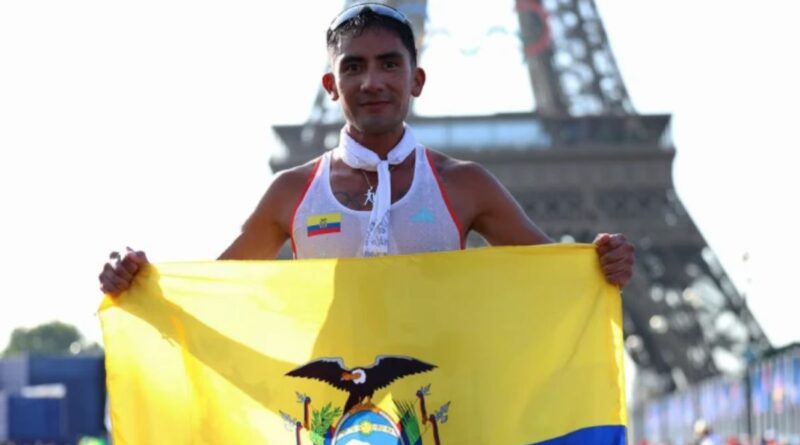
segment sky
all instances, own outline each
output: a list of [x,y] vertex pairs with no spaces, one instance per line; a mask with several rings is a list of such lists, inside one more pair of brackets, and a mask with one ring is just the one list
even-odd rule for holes
[[[101,336],[95,312],[101,298],[96,278],[109,252],[129,245],[145,250],[153,262],[214,259],[232,240],[270,182],[269,157],[278,147],[270,125],[302,122],[308,117],[325,65],[324,30],[344,2],[313,0],[298,2],[140,0],[135,2],[41,0],[34,2],[0,2],[0,209],[0,350],[14,327],[29,327],[55,319],[74,324],[93,342]],[[796,160],[800,69],[792,59],[800,34],[795,22],[800,4],[778,0],[763,0],[757,4],[716,0],[597,0],[617,61],[637,112],[673,114],[672,132],[677,151],[673,172],[677,194],[775,345],[800,341],[800,294],[793,280],[800,219],[796,197],[800,184],[792,160]],[[484,2],[429,0],[430,41],[421,61],[429,77],[416,111],[428,115],[530,110],[534,103],[514,32],[517,27],[512,1]],[[513,32],[486,35],[496,25]]]

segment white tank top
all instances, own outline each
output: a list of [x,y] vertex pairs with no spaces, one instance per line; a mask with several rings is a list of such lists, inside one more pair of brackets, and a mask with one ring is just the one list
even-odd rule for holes
[[[333,152],[329,151],[320,157],[311,174],[305,191],[295,209],[291,224],[291,239],[294,256],[298,259],[311,258],[342,258],[363,256],[363,244],[371,212],[350,209],[339,202],[334,195],[330,183],[330,171]],[[432,165],[430,153],[422,147],[417,147],[415,152],[414,171],[412,183],[408,192],[390,207],[390,223],[391,233],[389,251],[390,255],[464,249],[463,233],[450,204],[439,177]]]

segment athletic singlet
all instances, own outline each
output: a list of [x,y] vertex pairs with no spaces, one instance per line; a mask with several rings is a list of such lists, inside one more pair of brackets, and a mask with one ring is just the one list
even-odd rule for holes
[[[310,177],[305,192],[298,203],[291,221],[291,241],[295,258],[342,258],[363,256],[363,244],[371,212],[350,209],[339,202],[334,195],[330,183],[330,170],[333,151],[328,151],[318,160]],[[463,249],[462,231],[448,200],[437,173],[432,167],[432,160],[428,151],[418,146],[415,150],[414,172],[412,182],[408,192],[390,207],[390,255]]]

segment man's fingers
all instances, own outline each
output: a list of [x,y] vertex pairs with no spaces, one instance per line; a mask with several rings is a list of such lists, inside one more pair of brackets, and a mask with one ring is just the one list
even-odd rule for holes
[[132,280],[136,273],[139,271],[140,267],[134,258],[130,256],[126,256],[119,264],[116,268],[120,276],[122,276],[129,280]]
[[623,260],[614,263],[603,265],[602,269],[606,277],[619,273],[627,272],[632,270],[632,263]]
[[606,277],[607,282],[618,286],[623,288],[627,284],[630,279],[632,275],[628,273],[620,272],[621,273],[616,273]]
[[601,255],[620,247],[627,245],[632,247],[623,234],[614,234],[600,233],[595,239],[593,243],[597,246],[597,250]]
[[124,259],[115,264],[111,263],[107,263],[110,267],[110,273],[119,277],[127,281],[131,281],[133,278],[135,273],[138,268],[135,264],[129,261],[125,261]]
[[119,288],[108,281],[106,280],[101,280],[101,284],[100,288],[104,293],[109,294],[115,296],[121,293],[122,289]]
[[602,269],[607,281],[613,284],[623,285],[633,276],[633,264],[627,261],[619,261],[619,262],[603,265]]
[[606,244],[609,240],[611,236],[607,233],[599,233],[595,238],[593,242],[593,244],[594,244],[599,247]]
[[114,295],[118,294],[124,289],[118,285],[116,281],[112,278],[108,277],[103,277],[101,280],[101,288],[103,292],[108,293]]
[[612,250],[615,246],[612,241],[613,239],[613,235],[606,233],[598,234],[593,243],[596,247],[598,254],[602,256]]
[[602,264],[607,264],[619,261],[623,259],[628,259],[632,264],[633,262],[635,248],[623,238],[619,238],[610,240],[603,250],[602,246],[597,248],[600,255],[600,260]]
[[136,251],[127,246],[124,252],[113,251],[108,255],[109,260],[104,266],[98,278],[101,284],[100,289],[106,293],[115,296],[128,289],[142,266],[148,263],[146,256],[143,251]]
[[110,275],[114,275],[114,266],[109,262],[104,265],[104,266],[99,277],[101,280]]
[[600,258],[600,263],[605,277],[608,282],[622,287],[632,278],[635,259],[635,247],[621,234],[611,234],[601,233],[596,238],[594,243],[598,254]]
[[125,247],[127,251],[125,257],[126,259],[130,258],[133,261],[139,266],[149,263],[145,253],[142,251],[137,251],[129,247]]
[[106,264],[101,272],[98,276],[98,280],[100,281],[101,286],[101,290],[106,293],[111,293],[114,286],[106,279],[107,269],[111,265]]
[[623,261],[633,265],[633,261],[634,263],[633,249],[626,246],[623,246],[610,251],[604,254],[600,258],[601,264],[605,265]]
[[121,266],[121,264],[113,265],[110,262],[105,264],[103,269],[99,277],[103,290],[109,293],[117,293],[128,288],[133,277],[130,273]]
[[[608,249],[604,252],[600,252],[600,262],[604,264],[613,263],[625,258],[630,259],[631,262],[633,262],[633,255],[636,249],[634,249],[632,244],[628,243]],[[600,250],[598,247],[598,251]]]
[[609,283],[615,284],[621,287],[625,285],[631,278],[633,274],[633,269],[634,261],[632,255],[623,255],[622,257],[614,261],[602,261],[602,268],[604,275]]
[[104,294],[114,295],[114,297],[117,293],[117,292],[115,288],[111,287],[105,283],[101,282],[100,289]]
[[118,289],[123,289],[130,285],[130,280],[124,278],[120,276],[116,270],[112,270],[111,272],[106,274],[106,280]]
[[126,261],[125,259],[119,260],[113,259],[106,263],[103,269],[103,273],[117,276],[128,282],[132,280],[134,275],[138,269],[138,266],[130,260]]

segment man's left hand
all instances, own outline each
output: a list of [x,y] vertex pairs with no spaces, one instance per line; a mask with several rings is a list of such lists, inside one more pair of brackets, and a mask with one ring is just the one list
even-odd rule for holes
[[633,275],[635,260],[634,254],[635,250],[634,246],[621,234],[616,234],[600,233],[595,239],[593,243],[596,247],[604,275],[607,281],[622,288],[629,282]]

